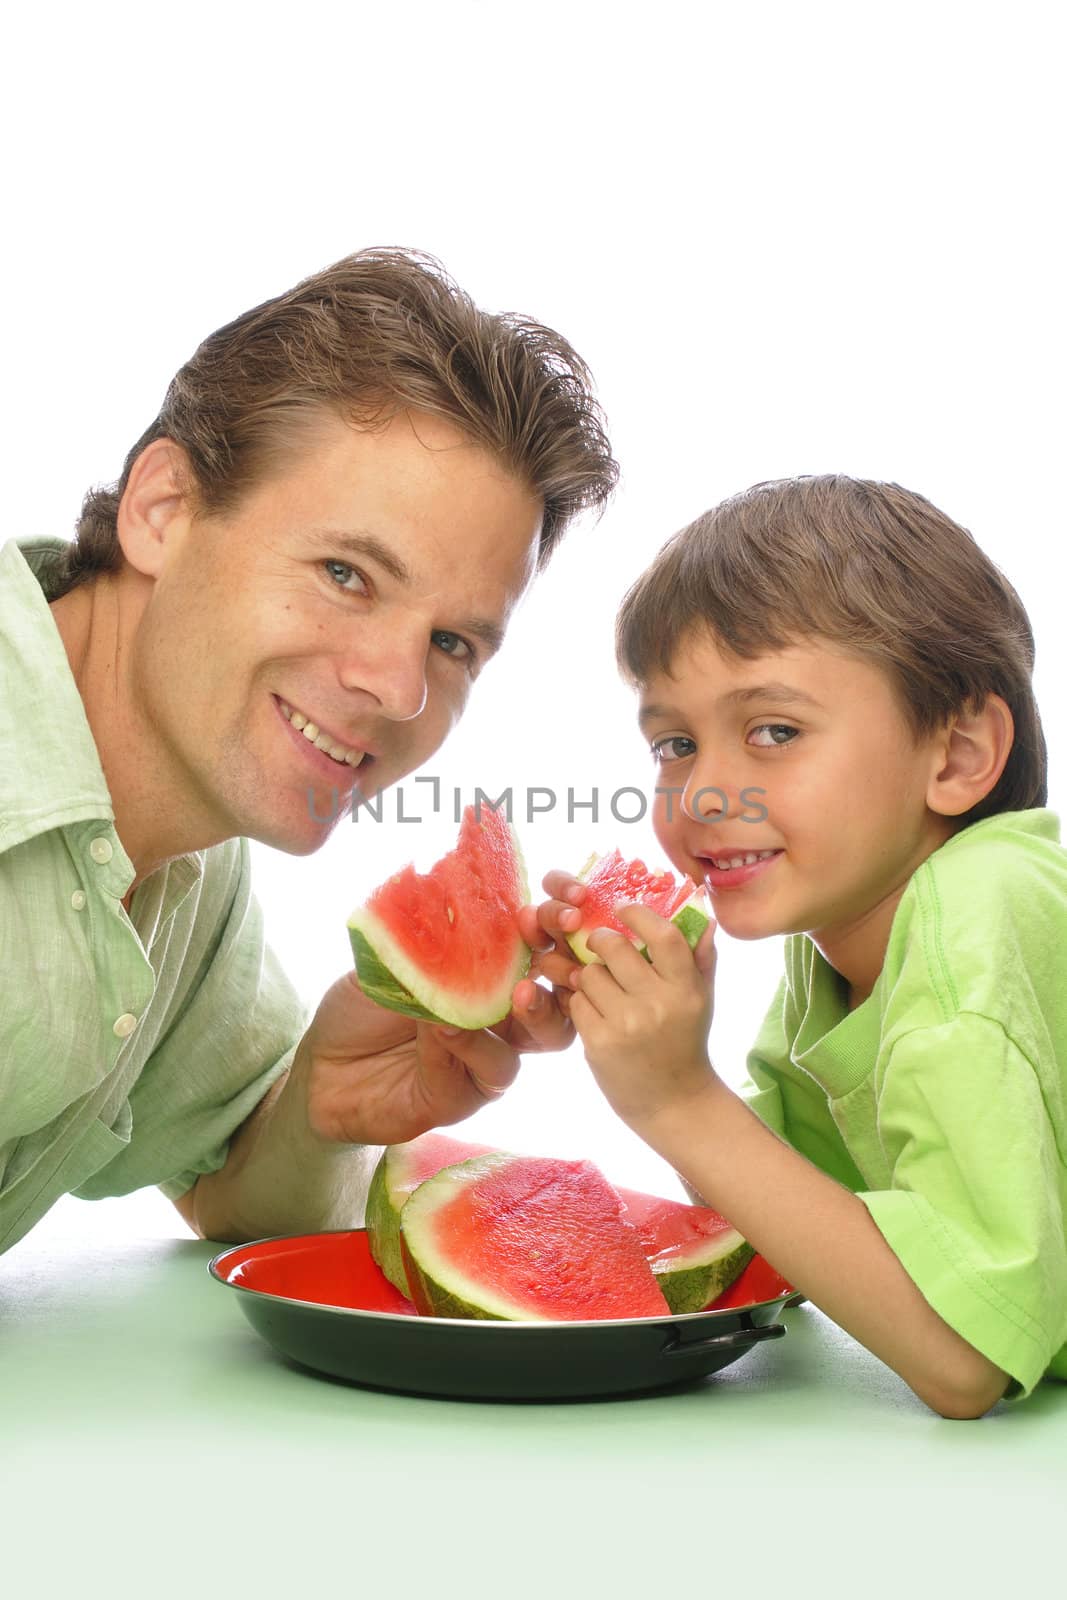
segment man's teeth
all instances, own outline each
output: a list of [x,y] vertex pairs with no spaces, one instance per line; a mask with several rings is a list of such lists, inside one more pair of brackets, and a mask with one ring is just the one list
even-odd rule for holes
[[766,859],[778,853],[776,850],[766,850],[759,852],[752,852],[745,855],[731,858],[711,858],[713,866],[718,870],[725,870],[753,864],[760,860]]
[[346,764],[354,768],[358,767],[364,759],[365,752],[349,749],[335,742],[326,734],[322,732],[300,712],[295,711],[284,702],[279,702],[283,713],[295,728],[316,748],[324,752],[340,764]]

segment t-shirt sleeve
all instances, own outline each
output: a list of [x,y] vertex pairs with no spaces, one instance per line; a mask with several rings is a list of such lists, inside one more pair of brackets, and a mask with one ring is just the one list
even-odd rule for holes
[[218,1170],[225,1163],[232,1135],[256,1107],[278,1076],[287,1069],[306,1024],[306,1009],[265,941],[261,910],[251,890],[251,863],[246,841],[240,840],[220,883],[209,887],[203,912],[211,929],[193,969],[184,979],[167,1026],[129,1097],[134,1132],[129,1147],[77,1193],[84,1198],[117,1193],[154,1181],[171,1200],[192,1188],[200,1175]]
[[878,1129],[891,1173],[890,1189],[859,1194],[881,1232],[928,1302],[951,1327],[1014,1380],[1009,1397],[1020,1398],[1033,1388],[1067,1340],[1067,1247],[1061,1185],[1062,1160],[1039,1072],[996,1021],[964,1012],[943,1025],[915,1030],[894,1042],[878,1073]]
[[862,1178],[833,1119],[826,1094],[819,1084],[792,1060],[791,1048],[799,1024],[788,976],[783,978],[747,1058],[748,1080],[739,1087],[738,1094],[761,1121],[830,1176],[854,1191],[863,1187]]

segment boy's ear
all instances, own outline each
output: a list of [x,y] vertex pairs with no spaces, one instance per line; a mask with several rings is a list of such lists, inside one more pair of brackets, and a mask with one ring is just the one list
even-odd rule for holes
[[191,507],[185,486],[191,477],[184,451],[171,440],[163,438],[152,442],[141,452],[133,466],[118,510],[117,533],[125,558],[135,570],[149,577],[157,577],[172,546],[191,522]]
[[978,711],[961,713],[951,719],[937,745],[937,762],[928,786],[927,801],[932,811],[945,816],[958,816],[973,808],[994,788],[1004,769],[1014,741],[1014,719],[1006,702],[1000,695],[990,694]]

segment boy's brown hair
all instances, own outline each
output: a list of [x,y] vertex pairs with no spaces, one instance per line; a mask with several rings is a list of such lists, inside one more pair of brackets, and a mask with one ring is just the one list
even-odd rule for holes
[[983,800],[958,820],[961,826],[1000,812],[1042,806],[1047,802],[1047,752],[1031,681],[1035,653],[1032,629],[1017,592],[967,532],[921,496],[894,484],[829,475],[762,482],[705,513],[671,539],[625,597],[616,626],[619,669],[635,685],[669,669],[680,644],[694,632],[709,630],[720,649],[747,660],[813,637],[853,652],[888,673],[915,738],[930,734],[955,713],[979,710],[991,692],[1003,696],[1014,718],[1014,743],[999,781]]
[[583,509],[603,506],[619,476],[587,367],[568,342],[553,330],[520,315],[484,313],[432,256],[386,247],[355,253],[239,317],[207,338],[170,382],[160,413],[129,452],[118,484],[91,490],[86,497],[56,594],[122,566],[116,527],[118,507],[134,463],[151,441],[168,437],[184,449],[195,480],[186,485],[200,514],[225,514],[299,439],[308,421],[325,408],[357,426],[374,427],[406,407],[443,415],[489,452],[545,501],[538,562],[543,566],[570,519]]

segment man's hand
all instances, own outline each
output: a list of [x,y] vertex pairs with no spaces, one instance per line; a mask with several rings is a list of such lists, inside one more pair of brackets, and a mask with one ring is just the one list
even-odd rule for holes
[[504,1093],[519,1071],[518,1048],[499,1034],[488,1030],[468,1031],[417,1020],[379,1007],[361,991],[354,970],[337,981],[327,992],[297,1051],[288,1090],[306,1093],[309,1127],[321,1140],[358,1144],[385,1144],[407,1141],[434,1127],[461,1121],[488,1101]]

